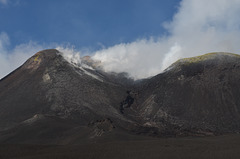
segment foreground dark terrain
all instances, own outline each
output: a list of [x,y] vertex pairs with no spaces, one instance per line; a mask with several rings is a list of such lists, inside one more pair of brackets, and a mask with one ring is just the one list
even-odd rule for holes
[[207,137],[195,137],[173,138],[139,138],[137,139],[134,137],[123,140],[116,140],[104,142],[98,142],[94,143],[92,142],[75,145],[24,145],[20,144],[16,145],[0,145],[0,158],[3,159],[13,158],[20,159],[89,159],[149,159],[216,159],[236,159],[240,158],[240,135],[223,135],[225,136]]
[[151,78],[135,81],[129,78],[126,73],[103,72],[101,61],[95,61],[87,56],[82,58],[80,63],[76,63],[74,59],[64,59],[64,54],[54,49],[39,51],[12,73],[0,80],[0,158],[219,158],[239,158],[240,142],[240,88],[240,55],[228,53],[211,53],[196,57],[183,59],[176,62],[163,72]]

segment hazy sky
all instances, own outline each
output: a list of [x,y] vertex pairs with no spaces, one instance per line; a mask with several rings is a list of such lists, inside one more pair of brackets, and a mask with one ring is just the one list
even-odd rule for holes
[[179,58],[195,56],[210,52],[216,52],[220,51],[238,53],[240,49],[240,0],[0,0],[0,78],[4,76],[24,62],[28,58],[36,52],[43,49],[52,48],[59,48],[60,50],[69,54],[92,55],[94,59],[102,61],[105,71],[127,72],[135,79],[143,78],[155,75],[161,72],[174,62]]

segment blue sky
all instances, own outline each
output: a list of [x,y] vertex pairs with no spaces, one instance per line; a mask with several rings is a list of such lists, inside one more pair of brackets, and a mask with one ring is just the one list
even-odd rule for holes
[[95,49],[97,49],[103,45],[106,47],[123,42],[131,42],[137,39],[142,38],[157,37],[168,32],[162,27],[162,23],[166,21],[170,21],[176,11],[180,1],[178,0],[20,0],[1,0],[0,7],[0,31],[7,33],[11,41],[11,48],[22,43],[26,43],[30,41],[34,41],[40,43],[51,43],[55,42],[59,44],[64,44],[69,43],[79,49],[85,47]]
[[150,77],[162,72],[174,62],[181,58],[196,56],[211,52],[229,52],[239,54],[240,46],[240,0],[0,0],[0,79],[18,67],[35,53],[41,50],[49,48],[56,48],[64,53],[65,57],[71,58],[75,58],[75,61],[81,61],[80,57],[89,54],[95,60],[101,61],[104,70],[108,72],[128,72],[129,76],[135,79]]

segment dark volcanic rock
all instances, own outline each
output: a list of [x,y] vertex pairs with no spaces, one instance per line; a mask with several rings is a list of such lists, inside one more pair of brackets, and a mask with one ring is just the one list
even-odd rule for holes
[[170,125],[175,127],[171,130],[175,133],[203,133],[207,134],[210,132],[218,133],[231,132],[240,132],[240,97],[239,99],[240,92],[240,70],[239,72],[240,64],[240,56],[238,55],[226,53],[213,53],[197,57],[179,60],[163,73],[156,76],[145,82],[144,87],[142,85],[140,97],[141,101],[137,109],[148,121],[154,125],[164,125],[164,129]]
[[[107,138],[116,134],[120,135],[125,133],[142,134],[154,136],[208,135],[240,131],[240,97],[239,99],[240,89],[239,81],[240,73],[240,59],[239,55],[224,53],[214,53],[192,58],[184,59],[178,61],[171,66],[164,72],[150,79],[146,79],[142,81],[135,82],[127,77],[125,73],[120,74],[103,72],[98,66],[99,62],[95,63],[90,57],[85,57],[81,66],[68,62],[64,59],[59,51],[52,49],[38,52],[20,67],[0,81],[0,142],[11,143],[49,143],[58,144],[77,143],[80,141],[90,141],[96,138]],[[99,69],[92,69],[83,65],[88,65],[95,66]]]
[[0,81],[0,108],[0,125],[1,130],[5,130],[20,125],[18,124],[33,118],[36,114],[40,114],[55,117],[78,123],[79,126],[86,126],[92,121],[104,118],[111,118],[120,127],[124,127],[125,123],[132,123],[122,115],[119,109],[119,104],[124,96],[126,91],[124,86],[112,82],[108,77],[96,71],[81,67],[75,66],[66,61],[57,50],[52,50],[45,50],[37,53],[16,70]]

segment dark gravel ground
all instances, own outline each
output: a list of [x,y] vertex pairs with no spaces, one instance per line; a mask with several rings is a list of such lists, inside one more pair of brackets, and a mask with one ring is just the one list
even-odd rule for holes
[[48,159],[110,159],[204,159],[240,159],[240,135],[238,134],[236,135],[230,135],[211,137],[197,137],[175,138],[148,138],[136,139],[125,141],[120,141],[118,140],[101,142],[91,143],[75,145],[61,145],[63,146],[55,145],[0,145],[0,158],[3,159]]

